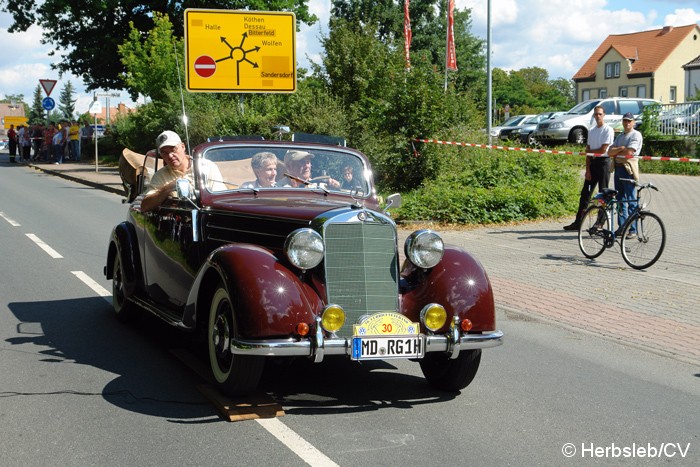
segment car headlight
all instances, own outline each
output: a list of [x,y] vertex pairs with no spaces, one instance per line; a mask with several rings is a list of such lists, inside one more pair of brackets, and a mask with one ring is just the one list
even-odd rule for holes
[[284,247],[285,253],[292,264],[297,267],[304,270],[313,268],[321,262],[324,256],[324,245],[321,236],[314,230],[306,228],[296,230],[289,234],[285,242]]
[[406,257],[416,266],[424,269],[431,268],[438,264],[442,258],[444,253],[444,244],[441,238],[437,233],[430,230],[419,230],[411,234],[406,240],[404,248]]
[[439,304],[431,303],[423,308],[420,313],[420,317],[421,321],[428,330],[435,332],[445,325],[447,318],[447,314],[445,308]]
[[331,304],[327,306],[324,310],[322,314],[321,324],[324,330],[331,332],[337,332],[344,325],[346,317],[343,308],[338,305]]
[[550,129],[554,129],[563,128],[564,126],[565,125],[561,122],[554,122],[556,123],[551,123],[549,127]]

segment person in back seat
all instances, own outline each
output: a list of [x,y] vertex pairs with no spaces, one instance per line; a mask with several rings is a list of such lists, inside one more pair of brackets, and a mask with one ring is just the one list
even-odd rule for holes
[[265,151],[255,154],[251,160],[251,166],[256,177],[255,181],[244,182],[239,188],[267,188],[276,186],[277,169],[278,161],[277,157],[274,153]]

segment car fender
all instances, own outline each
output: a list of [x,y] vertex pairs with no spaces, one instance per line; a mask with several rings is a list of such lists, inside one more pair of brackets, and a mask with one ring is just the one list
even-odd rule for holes
[[[490,331],[496,329],[495,316],[495,307],[492,286],[483,266],[470,254],[464,249],[450,245],[446,245],[443,257],[439,264],[428,270],[420,269],[407,260],[402,269],[402,291],[401,310],[403,314],[418,322],[421,309],[427,304],[436,303],[445,307],[449,323],[456,314],[460,319],[469,318],[473,324],[472,331]],[[447,325],[439,331],[443,332],[447,330]]]
[[120,256],[124,274],[124,291],[125,297],[131,296],[141,280],[141,266],[137,236],[133,226],[127,222],[122,222],[115,227],[112,231],[108,250],[107,263],[105,269],[105,275],[107,279],[112,279],[114,262],[116,255]]
[[278,259],[270,250],[250,244],[228,244],[212,252],[198,272],[188,298],[182,323],[189,328],[196,327],[199,314],[201,319],[208,315],[211,298],[219,281],[225,285],[234,304],[235,317],[241,336],[253,338],[262,337],[287,336],[295,332],[297,324],[306,323],[311,327],[317,314],[323,309],[323,302],[314,289]]

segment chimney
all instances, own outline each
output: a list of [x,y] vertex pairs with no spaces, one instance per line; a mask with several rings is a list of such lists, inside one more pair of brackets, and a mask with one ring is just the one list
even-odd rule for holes
[[660,35],[664,35],[672,31],[673,30],[673,26],[669,25],[670,26],[664,26],[662,30]]

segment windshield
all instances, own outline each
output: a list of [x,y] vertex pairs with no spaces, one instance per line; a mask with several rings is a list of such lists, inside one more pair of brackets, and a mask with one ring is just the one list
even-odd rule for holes
[[583,102],[577,105],[573,108],[567,112],[567,114],[584,115],[588,114],[600,101],[591,101]]
[[[230,146],[223,145],[207,148],[203,155],[204,159],[213,162],[221,175],[221,180],[210,179],[207,184],[207,189],[213,192],[247,190],[276,190],[294,188],[307,188],[335,192],[344,192],[359,191],[365,196],[369,194],[369,182],[371,175],[360,157],[352,153],[324,148],[312,149],[296,146],[266,146],[262,145]],[[206,163],[202,162],[203,173],[207,173]]]
[[524,116],[514,116],[505,121],[501,126],[516,126],[522,119],[523,121]]

